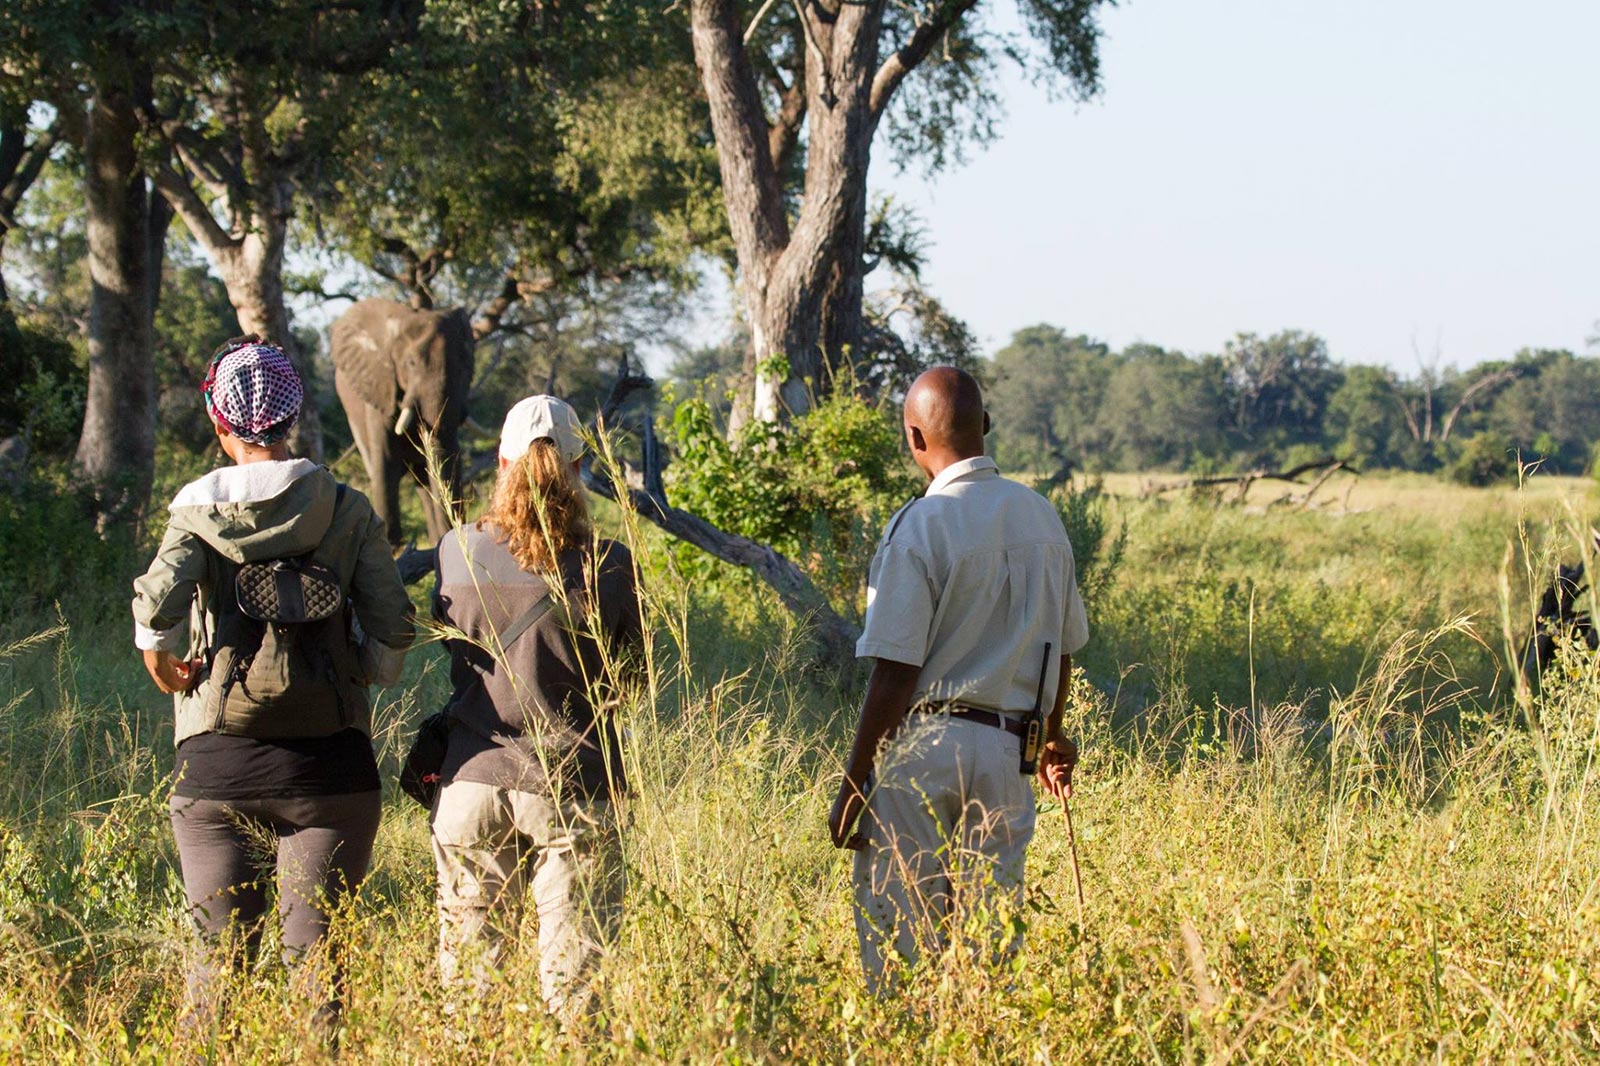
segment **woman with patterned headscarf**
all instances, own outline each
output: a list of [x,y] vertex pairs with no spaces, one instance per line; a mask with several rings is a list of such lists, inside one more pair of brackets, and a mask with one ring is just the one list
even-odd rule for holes
[[135,641],[158,688],[174,697],[177,755],[170,809],[188,902],[204,942],[188,972],[187,1013],[201,1025],[214,1010],[231,968],[247,960],[261,939],[270,873],[276,869],[283,948],[326,1036],[334,1036],[342,1002],[337,968],[322,964],[330,913],[366,874],[380,815],[380,784],[370,736],[369,684],[393,684],[412,636],[411,607],[390,555],[383,526],[362,494],[337,482],[326,468],[290,456],[286,440],[304,401],[300,379],[281,348],[252,336],[229,342],[214,354],[201,389],[222,450],[233,463],[189,483],[172,500],[167,532],[149,570],[135,582]]

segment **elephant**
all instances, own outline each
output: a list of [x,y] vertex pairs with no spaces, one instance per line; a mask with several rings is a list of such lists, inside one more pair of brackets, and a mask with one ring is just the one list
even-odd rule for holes
[[442,474],[453,502],[460,497],[461,468],[458,431],[465,419],[474,368],[474,335],[465,310],[421,311],[384,298],[359,300],[332,324],[330,335],[336,389],[370,480],[374,510],[386,525],[389,542],[396,547],[403,543],[399,503],[399,484],[402,473],[410,474],[420,487],[429,538],[436,543],[450,528],[450,513],[428,490],[428,470],[422,442],[424,432],[435,436]]

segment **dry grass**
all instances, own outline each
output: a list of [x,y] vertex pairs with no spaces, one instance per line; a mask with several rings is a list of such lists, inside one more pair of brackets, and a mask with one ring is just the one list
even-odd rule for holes
[[[423,817],[401,797],[391,800],[369,883],[341,925],[353,977],[345,1049],[352,1061],[867,1061],[900,1062],[1585,1060],[1600,1056],[1600,676],[1588,658],[1574,656],[1530,703],[1539,727],[1524,728],[1501,670],[1500,568],[1511,547],[1504,620],[1515,633],[1553,550],[1573,559],[1582,505],[1566,515],[1553,489],[1519,497],[1398,480],[1373,486],[1369,515],[1247,515],[1190,504],[1123,504],[1133,538],[1122,579],[1100,607],[1090,670],[1124,689],[1116,724],[1105,692],[1082,685],[1072,711],[1086,751],[1074,810],[1088,895],[1083,922],[1077,920],[1062,814],[1046,809],[1030,860],[1026,948],[1013,972],[987,972],[957,958],[932,962],[895,1001],[867,998],[856,970],[845,860],[828,845],[823,821],[854,700],[820,683],[803,636],[737,578],[689,589],[673,579],[670,552],[622,515],[606,519],[645,559],[657,633],[650,680],[626,710],[631,800],[628,917],[602,978],[605,1015],[584,1032],[561,1034],[541,1015],[530,947],[491,996],[446,1026],[434,981],[431,867]],[[0,798],[0,1057],[25,1061],[165,1061],[178,1051],[229,1062],[318,1060],[322,1054],[270,963],[238,981],[225,1029],[209,1035],[175,1032],[184,933],[163,804],[170,730],[125,645],[123,622],[67,619],[68,630],[0,651],[0,745],[9,771]],[[378,713],[377,742],[389,777],[411,722],[437,704],[443,685],[437,651],[423,650]],[[1304,664],[1299,686],[1276,679],[1267,651]],[[1126,602],[1178,604],[1158,626]],[[1293,644],[1308,625],[1336,655]]]

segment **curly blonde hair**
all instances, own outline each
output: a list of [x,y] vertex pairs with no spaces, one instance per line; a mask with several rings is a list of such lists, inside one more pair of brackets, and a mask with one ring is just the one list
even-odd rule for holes
[[591,533],[589,510],[576,474],[568,463],[563,462],[553,441],[543,439],[534,441],[522,457],[501,469],[489,510],[478,523],[481,529],[486,522],[492,526],[496,539],[505,545],[523,570],[533,573],[550,573],[557,570],[560,554],[585,545]]

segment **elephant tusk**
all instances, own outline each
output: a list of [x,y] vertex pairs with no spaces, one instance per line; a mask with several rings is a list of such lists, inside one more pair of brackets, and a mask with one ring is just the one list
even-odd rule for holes
[[412,406],[408,405],[403,407],[395,423],[394,432],[395,436],[403,436],[416,420],[416,409]]

